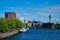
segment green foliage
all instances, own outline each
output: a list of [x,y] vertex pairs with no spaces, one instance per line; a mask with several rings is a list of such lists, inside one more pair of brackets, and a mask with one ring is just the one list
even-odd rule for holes
[[6,19],[0,18],[0,32],[7,32],[8,30],[7,24],[5,20]]
[[16,24],[15,19],[6,19],[7,24],[10,31],[13,31],[11,30],[16,29]]
[[19,20],[17,18],[16,22],[16,26],[19,27],[17,28],[24,27],[27,25],[25,24]]
[[56,29],[60,29],[60,24],[58,23],[56,23],[55,26]]
[[58,25],[56,25],[55,28],[60,29],[60,26]]
[[6,32],[18,29],[24,26],[25,28],[25,24],[19,20],[17,19],[10,19],[0,18],[0,32]]

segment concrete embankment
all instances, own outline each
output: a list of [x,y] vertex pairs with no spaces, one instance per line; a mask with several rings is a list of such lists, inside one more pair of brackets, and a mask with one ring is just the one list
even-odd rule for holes
[[0,33],[0,39],[3,38],[5,38],[13,35],[19,32],[16,30],[15,31],[4,33]]

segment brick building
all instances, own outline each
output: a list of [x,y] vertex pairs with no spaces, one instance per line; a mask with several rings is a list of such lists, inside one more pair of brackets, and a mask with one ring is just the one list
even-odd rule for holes
[[5,12],[5,18],[16,18],[16,13],[14,12]]

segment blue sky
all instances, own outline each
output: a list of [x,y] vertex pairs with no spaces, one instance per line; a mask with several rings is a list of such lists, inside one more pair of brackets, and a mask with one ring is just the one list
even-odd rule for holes
[[[16,12],[17,18],[18,18],[23,21],[25,17],[26,21],[29,20],[37,20],[43,22],[48,22],[49,21],[48,17],[50,13],[52,16],[51,21],[54,22],[60,22],[60,0],[0,0],[0,17],[4,17],[4,15],[5,13],[3,12]],[[50,8],[52,9],[49,9]]]

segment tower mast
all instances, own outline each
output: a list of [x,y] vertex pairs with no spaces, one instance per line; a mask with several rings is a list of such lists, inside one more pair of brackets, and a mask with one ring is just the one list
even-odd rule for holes
[[49,28],[52,28],[51,17],[52,19],[51,14],[51,8],[49,8]]

